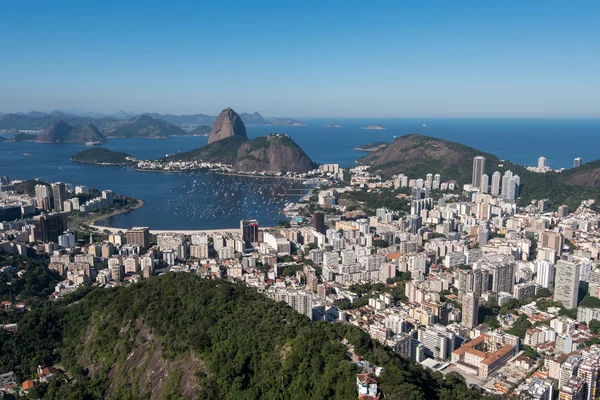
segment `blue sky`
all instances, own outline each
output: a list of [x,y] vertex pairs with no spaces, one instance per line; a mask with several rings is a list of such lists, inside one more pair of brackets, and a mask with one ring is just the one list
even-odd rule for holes
[[57,1],[5,1],[0,11],[0,111],[9,112],[36,110],[73,109],[107,112],[115,111],[216,114],[227,105],[244,112],[258,111],[268,116],[315,117],[393,117],[600,116],[600,2],[596,1],[464,1],[254,1],[201,2],[197,1]]

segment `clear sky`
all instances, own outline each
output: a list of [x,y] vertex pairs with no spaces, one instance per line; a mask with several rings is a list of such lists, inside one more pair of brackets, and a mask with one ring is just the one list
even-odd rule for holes
[[600,1],[346,1],[171,1],[54,1],[19,0],[3,2],[0,11],[0,112],[65,109],[113,112],[121,109],[132,112],[201,113],[215,114],[228,105],[243,113],[257,110],[267,116],[293,117],[528,116],[600,116]]

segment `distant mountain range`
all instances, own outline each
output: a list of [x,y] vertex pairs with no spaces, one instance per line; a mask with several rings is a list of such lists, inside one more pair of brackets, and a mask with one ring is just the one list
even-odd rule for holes
[[[178,128],[188,130],[193,129],[201,125],[212,125],[218,117],[204,114],[180,115],[151,113],[135,114],[120,110],[113,114],[106,114],[90,112],[69,110],[56,110],[48,113],[36,111],[25,113],[0,113],[0,131],[17,131],[34,130],[41,131],[46,129],[56,122],[61,120],[70,125],[77,126],[92,123],[102,132],[112,136],[134,137],[139,135],[129,129],[127,133],[119,136],[117,126],[121,126],[118,121],[132,121],[137,117],[148,116],[157,121],[163,121]],[[246,125],[267,126],[306,126],[303,122],[287,118],[264,118],[261,114],[255,112],[251,114],[243,113],[239,116]],[[164,131],[166,135],[186,133],[163,124],[160,129]],[[145,130],[140,136],[145,137],[149,136]],[[117,134],[112,133],[117,129]],[[156,122],[159,126],[162,122]]]

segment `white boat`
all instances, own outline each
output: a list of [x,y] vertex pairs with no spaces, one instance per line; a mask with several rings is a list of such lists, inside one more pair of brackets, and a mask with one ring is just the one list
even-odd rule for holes
[[97,141],[88,141],[84,144],[87,146],[93,146],[101,144],[101,142]]
[[428,125],[424,124],[423,123],[423,127],[426,127]]

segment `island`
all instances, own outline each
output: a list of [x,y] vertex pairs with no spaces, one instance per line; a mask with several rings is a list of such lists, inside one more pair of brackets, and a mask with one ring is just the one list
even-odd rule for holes
[[333,123],[326,123],[328,124],[324,124],[323,127],[328,128],[342,128],[342,125],[337,124]]
[[76,162],[101,165],[133,165],[137,164],[137,160],[129,154],[98,147],[99,148],[93,148],[82,151],[72,156],[72,161]]
[[14,135],[10,138],[11,141],[16,142],[35,141],[37,137],[37,134],[19,133]]
[[385,127],[381,125],[372,124],[370,125],[369,125],[362,127],[362,129],[369,130],[382,130],[386,129]]
[[390,143],[383,142],[379,141],[381,142],[376,142],[363,145],[356,147],[355,150],[367,152],[374,152],[382,149],[388,146],[389,144]]

